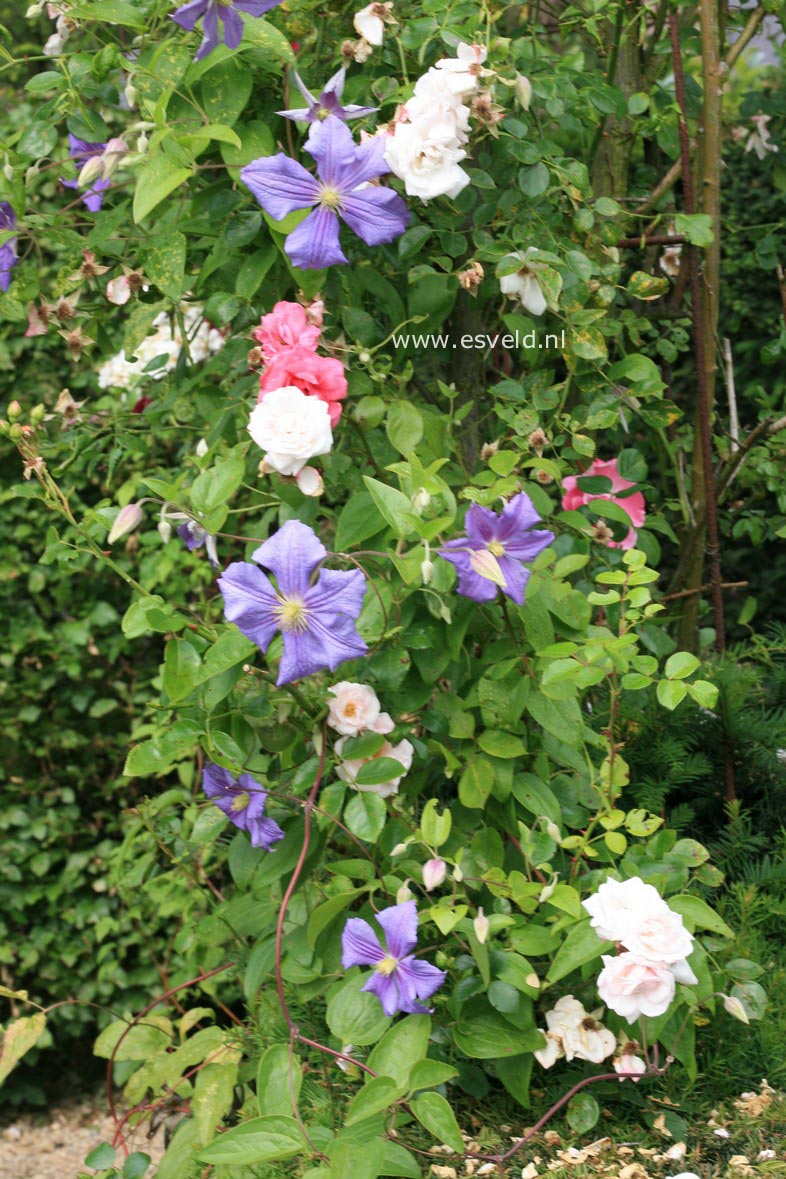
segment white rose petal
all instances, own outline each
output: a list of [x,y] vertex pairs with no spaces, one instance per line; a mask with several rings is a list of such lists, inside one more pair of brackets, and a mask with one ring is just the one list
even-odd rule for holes
[[297,475],[311,457],[330,452],[333,441],[328,406],[317,397],[310,397],[294,386],[285,386],[265,394],[252,412],[248,424],[248,431],[255,443],[266,451],[265,459],[269,466],[283,475]]

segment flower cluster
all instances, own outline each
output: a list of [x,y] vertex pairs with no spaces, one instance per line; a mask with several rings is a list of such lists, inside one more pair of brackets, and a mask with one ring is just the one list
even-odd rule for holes
[[[175,368],[184,345],[184,338],[177,320],[173,326],[169,313],[163,312],[152,322],[154,330],[135,350],[133,359],[129,359],[123,350],[105,362],[98,371],[98,383],[100,388],[134,389],[140,381],[147,378],[158,381]],[[188,363],[200,363],[221,350],[225,344],[224,336],[205,319],[203,308],[196,304],[183,304],[181,308],[188,350]],[[148,368],[154,360],[158,362],[154,367]]]
[[375,913],[375,919],[385,934],[385,946],[368,922],[360,918],[348,918],[342,934],[342,964],[345,969],[355,966],[373,966],[373,973],[361,990],[376,994],[388,1018],[399,1012],[412,1013],[425,1013],[430,1010],[421,1002],[434,994],[444,981],[447,973],[413,956],[417,941],[418,912],[414,901],[407,901]]
[[[605,529],[599,536],[607,547],[626,550],[632,548],[636,541],[637,529],[643,526],[646,515],[644,495],[639,492],[624,496],[615,493],[627,492],[636,485],[619,475],[617,459],[605,461],[596,458],[581,476],[567,476],[562,480],[564,492],[562,502],[563,510],[575,510],[591,504],[594,500],[607,500],[622,508],[630,519],[632,525],[624,538],[620,541],[615,541],[609,529]],[[582,491],[578,486],[578,478],[593,477],[606,477],[610,480],[611,488],[610,492],[594,493]]]
[[[336,770],[337,775],[358,791],[375,793],[384,798],[396,794],[401,780],[411,767],[414,751],[412,744],[406,738],[394,745],[388,741],[383,742],[375,753],[369,757],[355,759],[342,757],[347,739],[369,732],[385,735],[391,734],[395,726],[390,714],[381,712],[380,703],[373,689],[367,685],[342,680],[330,689],[328,724],[342,735],[335,745],[335,754],[340,760]],[[367,785],[358,782],[357,777],[361,767],[378,758],[390,758],[400,763],[403,771],[400,776],[382,783]]]
[[[224,599],[226,616],[265,653],[277,632],[282,635],[283,651],[276,684],[282,685],[326,668],[333,670],[344,661],[363,655],[368,649],[353,625],[362,608],[366,585],[365,575],[359,570],[336,571],[319,568],[327,555],[326,550],[311,529],[299,521],[290,520],[251,554],[255,564],[245,561],[231,563],[218,581]],[[276,589],[259,566],[271,572],[276,578]]]
[[670,909],[654,887],[637,877],[621,882],[608,878],[595,894],[581,903],[591,918],[591,924],[600,938],[617,943],[620,952],[615,956],[603,955],[604,967],[598,979],[598,992],[606,1006],[632,1024],[643,1016],[657,1017],[665,1013],[674,999],[677,982],[694,986],[698,980],[686,961],[693,949],[693,937],[685,928],[681,916]]
[[392,172],[404,182],[406,193],[426,201],[442,195],[455,198],[469,182],[469,176],[460,166],[467,154],[465,147],[469,137],[470,107],[463,101],[476,92],[487,52],[484,46],[459,44],[456,58],[441,59],[416,82],[413,97],[405,104],[388,137],[385,148],[385,158]]
[[[322,487],[319,476],[306,467],[307,460],[314,456],[329,453],[333,443],[332,431],[342,412],[341,401],[346,397],[347,382],[343,366],[338,359],[317,355],[322,319],[322,304],[318,301],[308,312],[298,303],[277,302],[272,312],[262,317],[260,325],[252,334],[260,346],[258,351],[265,366],[261,375],[258,403],[251,415],[248,430],[255,443],[265,451],[262,469],[297,478],[305,494],[318,494]],[[315,490],[303,482],[304,472],[316,476]]]

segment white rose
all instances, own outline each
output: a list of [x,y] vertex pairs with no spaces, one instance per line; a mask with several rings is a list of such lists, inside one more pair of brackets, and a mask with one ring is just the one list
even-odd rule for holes
[[626,949],[652,961],[673,964],[688,957],[693,949],[693,937],[685,928],[681,916],[666,907],[663,911],[658,911],[645,914],[640,920],[635,914],[629,918],[630,927],[623,940]]
[[522,304],[532,315],[539,316],[547,310],[547,302],[537,277],[537,266],[532,265],[534,247],[530,247],[526,252],[516,251],[506,258],[519,260],[522,264],[519,270],[513,273],[501,276],[499,280],[501,291],[505,294],[519,299]]
[[665,1013],[673,1001],[676,987],[674,974],[668,967],[626,952],[614,957],[603,955],[604,968],[598,979],[598,992],[605,1005],[633,1025],[642,1015],[656,1017]]
[[404,181],[407,194],[426,201],[442,195],[455,198],[469,182],[469,177],[458,165],[467,156],[455,138],[433,139],[424,134],[419,124],[401,123],[396,125],[394,133],[388,140],[385,152],[385,159],[394,174]]
[[535,1050],[533,1054],[543,1068],[550,1068],[560,1059],[564,1057],[561,1040],[551,1033],[544,1033],[546,1037],[546,1044],[544,1048]]
[[468,141],[470,110],[448,87],[443,77],[432,68],[416,82],[412,98],[405,104],[404,109],[409,121],[417,124],[427,137],[437,139],[454,137],[461,143]]
[[131,296],[131,291],[129,281],[127,275],[122,275],[117,278],[109,281],[106,288],[106,297],[109,302],[115,305],[121,306],[127,303]]
[[[356,780],[359,769],[374,758],[342,760],[336,768],[337,775],[355,789],[362,792],[377,793],[381,798],[386,798],[397,793],[400,782],[411,767],[414,753],[414,749],[409,741],[403,740],[394,746],[389,742],[385,742],[375,758],[385,757],[394,759],[402,765],[404,772],[398,777],[383,783],[372,785],[361,785]],[[342,738],[335,744],[335,753],[340,759],[346,738]]]
[[342,681],[329,689],[330,698],[329,705],[328,724],[343,736],[357,736],[366,729],[373,727],[380,715],[380,703],[373,689],[367,685],[346,681]]
[[266,452],[265,460],[272,469],[284,475],[296,476],[311,457],[331,452],[333,440],[328,407],[320,398],[308,396],[293,385],[267,392],[251,413],[248,425],[248,431],[254,442]]
[[437,62],[433,68],[445,76],[446,83],[454,94],[463,96],[468,95],[476,90],[479,76],[486,71],[482,71],[482,64],[485,60],[487,55],[487,47],[476,44],[472,45],[461,43],[457,48],[457,58],[445,58]]
[[670,910],[655,888],[637,876],[621,882],[609,878],[603,883],[595,894],[581,903],[591,918],[591,924],[598,936],[605,940],[622,942],[629,948],[626,938],[632,928],[652,915],[671,914]]

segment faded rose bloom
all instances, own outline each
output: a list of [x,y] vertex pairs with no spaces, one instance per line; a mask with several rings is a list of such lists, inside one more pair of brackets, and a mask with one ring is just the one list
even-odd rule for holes
[[28,326],[25,332],[25,337],[27,338],[45,335],[48,329],[49,313],[49,306],[43,303],[40,308],[31,302],[28,309]]
[[370,46],[379,47],[383,44],[385,25],[397,23],[392,15],[392,3],[387,2],[383,3],[372,2],[355,14],[353,20],[354,27],[359,36]]
[[537,261],[537,247],[530,247],[525,251],[516,251],[506,257],[503,261],[518,260],[521,264],[515,272],[499,276],[499,282],[502,293],[518,300],[531,315],[540,316],[547,310],[547,301],[539,282],[538,275],[544,268],[544,264]]
[[473,261],[468,267],[459,273],[459,280],[461,287],[473,296],[476,296],[478,288],[484,277],[484,268],[479,262]]
[[625,1037],[621,1037],[618,1049],[618,1054],[614,1057],[613,1066],[617,1073],[631,1073],[639,1075],[628,1078],[621,1076],[620,1083],[629,1079],[638,1084],[639,1076],[647,1072],[647,1065],[643,1058],[637,1054],[640,1050],[639,1042],[629,1040]]
[[310,466],[305,466],[298,473],[295,478],[298,487],[302,494],[308,497],[318,497],[324,492],[324,482],[322,476],[318,470]]
[[117,278],[109,281],[106,288],[106,297],[109,302],[115,305],[120,306],[124,305],[130,300],[131,294],[131,289],[127,275],[122,275]]

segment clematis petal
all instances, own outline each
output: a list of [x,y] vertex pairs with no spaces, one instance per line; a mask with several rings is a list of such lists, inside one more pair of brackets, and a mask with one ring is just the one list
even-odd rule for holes
[[465,519],[465,529],[467,537],[473,545],[486,545],[491,541],[497,539],[500,525],[500,517],[492,510],[475,503],[470,506]]
[[326,555],[326,550],[312,529],[298,520],[290,520],[252,553],[252,559],[272,572],[277,580],[280,592],[285,595],[298,594],[305,598],[312,573]]
[[523,605],[526,586],[530,578],[530,570],[520,561],[507,556],[501,556],[499,560],[499,565],[506,582],[502,592],[518,605]]
[[375,932],[367,922],[360,918],[348,918],[342,933],[342,965],[345,970],[353,966],[375,965],[381,961],[386,955]]
[[268,817],[264,817],[254,820],[249,820],[247,828],[250,836],[250,841],[253,847],[261,847],[268,851],[272,850],[274,844],[284,838],[285,833],[274,820]]
[[332,209],[322,206],[315,210],[287,237],[285,250],[293,265],[301,269],[321,269],[334,264],[346,263],[347,259],[341,248],[339,240],[339,220],[337,215]]
[[296,161],[292,160],[282,152],[270,157],[262,157],[245,166],[240,173],[241,180],[252,193],[260,205],[276,220],[282,220],[291,212],[317,204],[319,197],[319,185],[315,178]]
[[255,17],[259,17],[264,15],[269,11],[278,6],[282,0],[235,0],[235,7],[239,10]]
[[399,990],[395,975],[386,976],[375,971],[363,986],[361,990],[375,994],[382,1006],[385,1015],[391,1017],[401,1010],[406,1010],[400,1006]]
[[[475,572],[471,564],[471,554],[467,549],[467,542],[465,538],[462,538],[449,542],[439,550],[439,555],[455,567],[458,574],[458,582],[457,589],[460,594],[479,603],[492,602],[497,596],[497,588],[493,582]],[[448,551],[451,545],[464,549],[464,551]]]
[[[224,33],[223,40],[227,47],[233,50],[238,48],[241,42],[243,33],[243,21],[238,12],[235,8],[227,6],[222,9],[221,18],[224,28]],[[240,3],[236,3],[236,7],[241,8]]]
[[225,617],[232,622],[264,652],[278,629],[278,623],[275,609],[279,604],[275,593],[266,575],[259,569],[248,562],[233,562],[217,581],[224,599]]
[[345,193],[350,194],[361,185],[388,173],[390,169],[385,157],[386,137],[374,137],[355,147],[354,159],[342,176],[342,187]]
[[216,5],[211,2],[205,11],[203,18],[203,39],[195,56],[195,60],[201,60],[220,45],[220,37],[218,25],[218,14]]
[[399,195],[390,189],[381,187],[371,187],[353,193],[345,197],[342,203],[341,214],[347,225],[368,245],[374,246],[392,241],[403,233],[410,219],[410,214],[405,202]]
[[528,494],[521,492],[509,500],[502,510],[497,529],[496,538],[503,542],[519,533],[531,528],[541,520]]
[[194,29],[197,21],[204,16],[209,4],[210,0],[190,0],[190,2],[185,4],[174,13],[171,18],[183,28],[189,31]]
[[324,185],[346,191],[351,187],[344,179],[353,167],[358,150],[351,132],[341,120],[332,115],[322,121],[314,123],[305,149],[316,159],[319,177]]
[[399,963],[397,974],[401,998],[405,997],[412,1006],[401,1010],[410,1010],[414,1012],[421,1013],[428,1009],[417,1004],[416,999],[424,1000],[430,997],[440,988],[446,977],[446,972],[441,970],[427,962],[412,957],[408,957]]
[[361,611],[366,589],[366,579],[361,570],[341,571],[323,569],[316,585],[309,588],[305,596],[308,607],[318,615],[324,615],[334,612],[340,612],[353,619],[357,618]]
[[418,915],[415,901],[407,901],[403,903],[389,907],[376,914],[376,919],[384,931],[388,950],[391,955],[399,960],[411,953],[417,942]]

